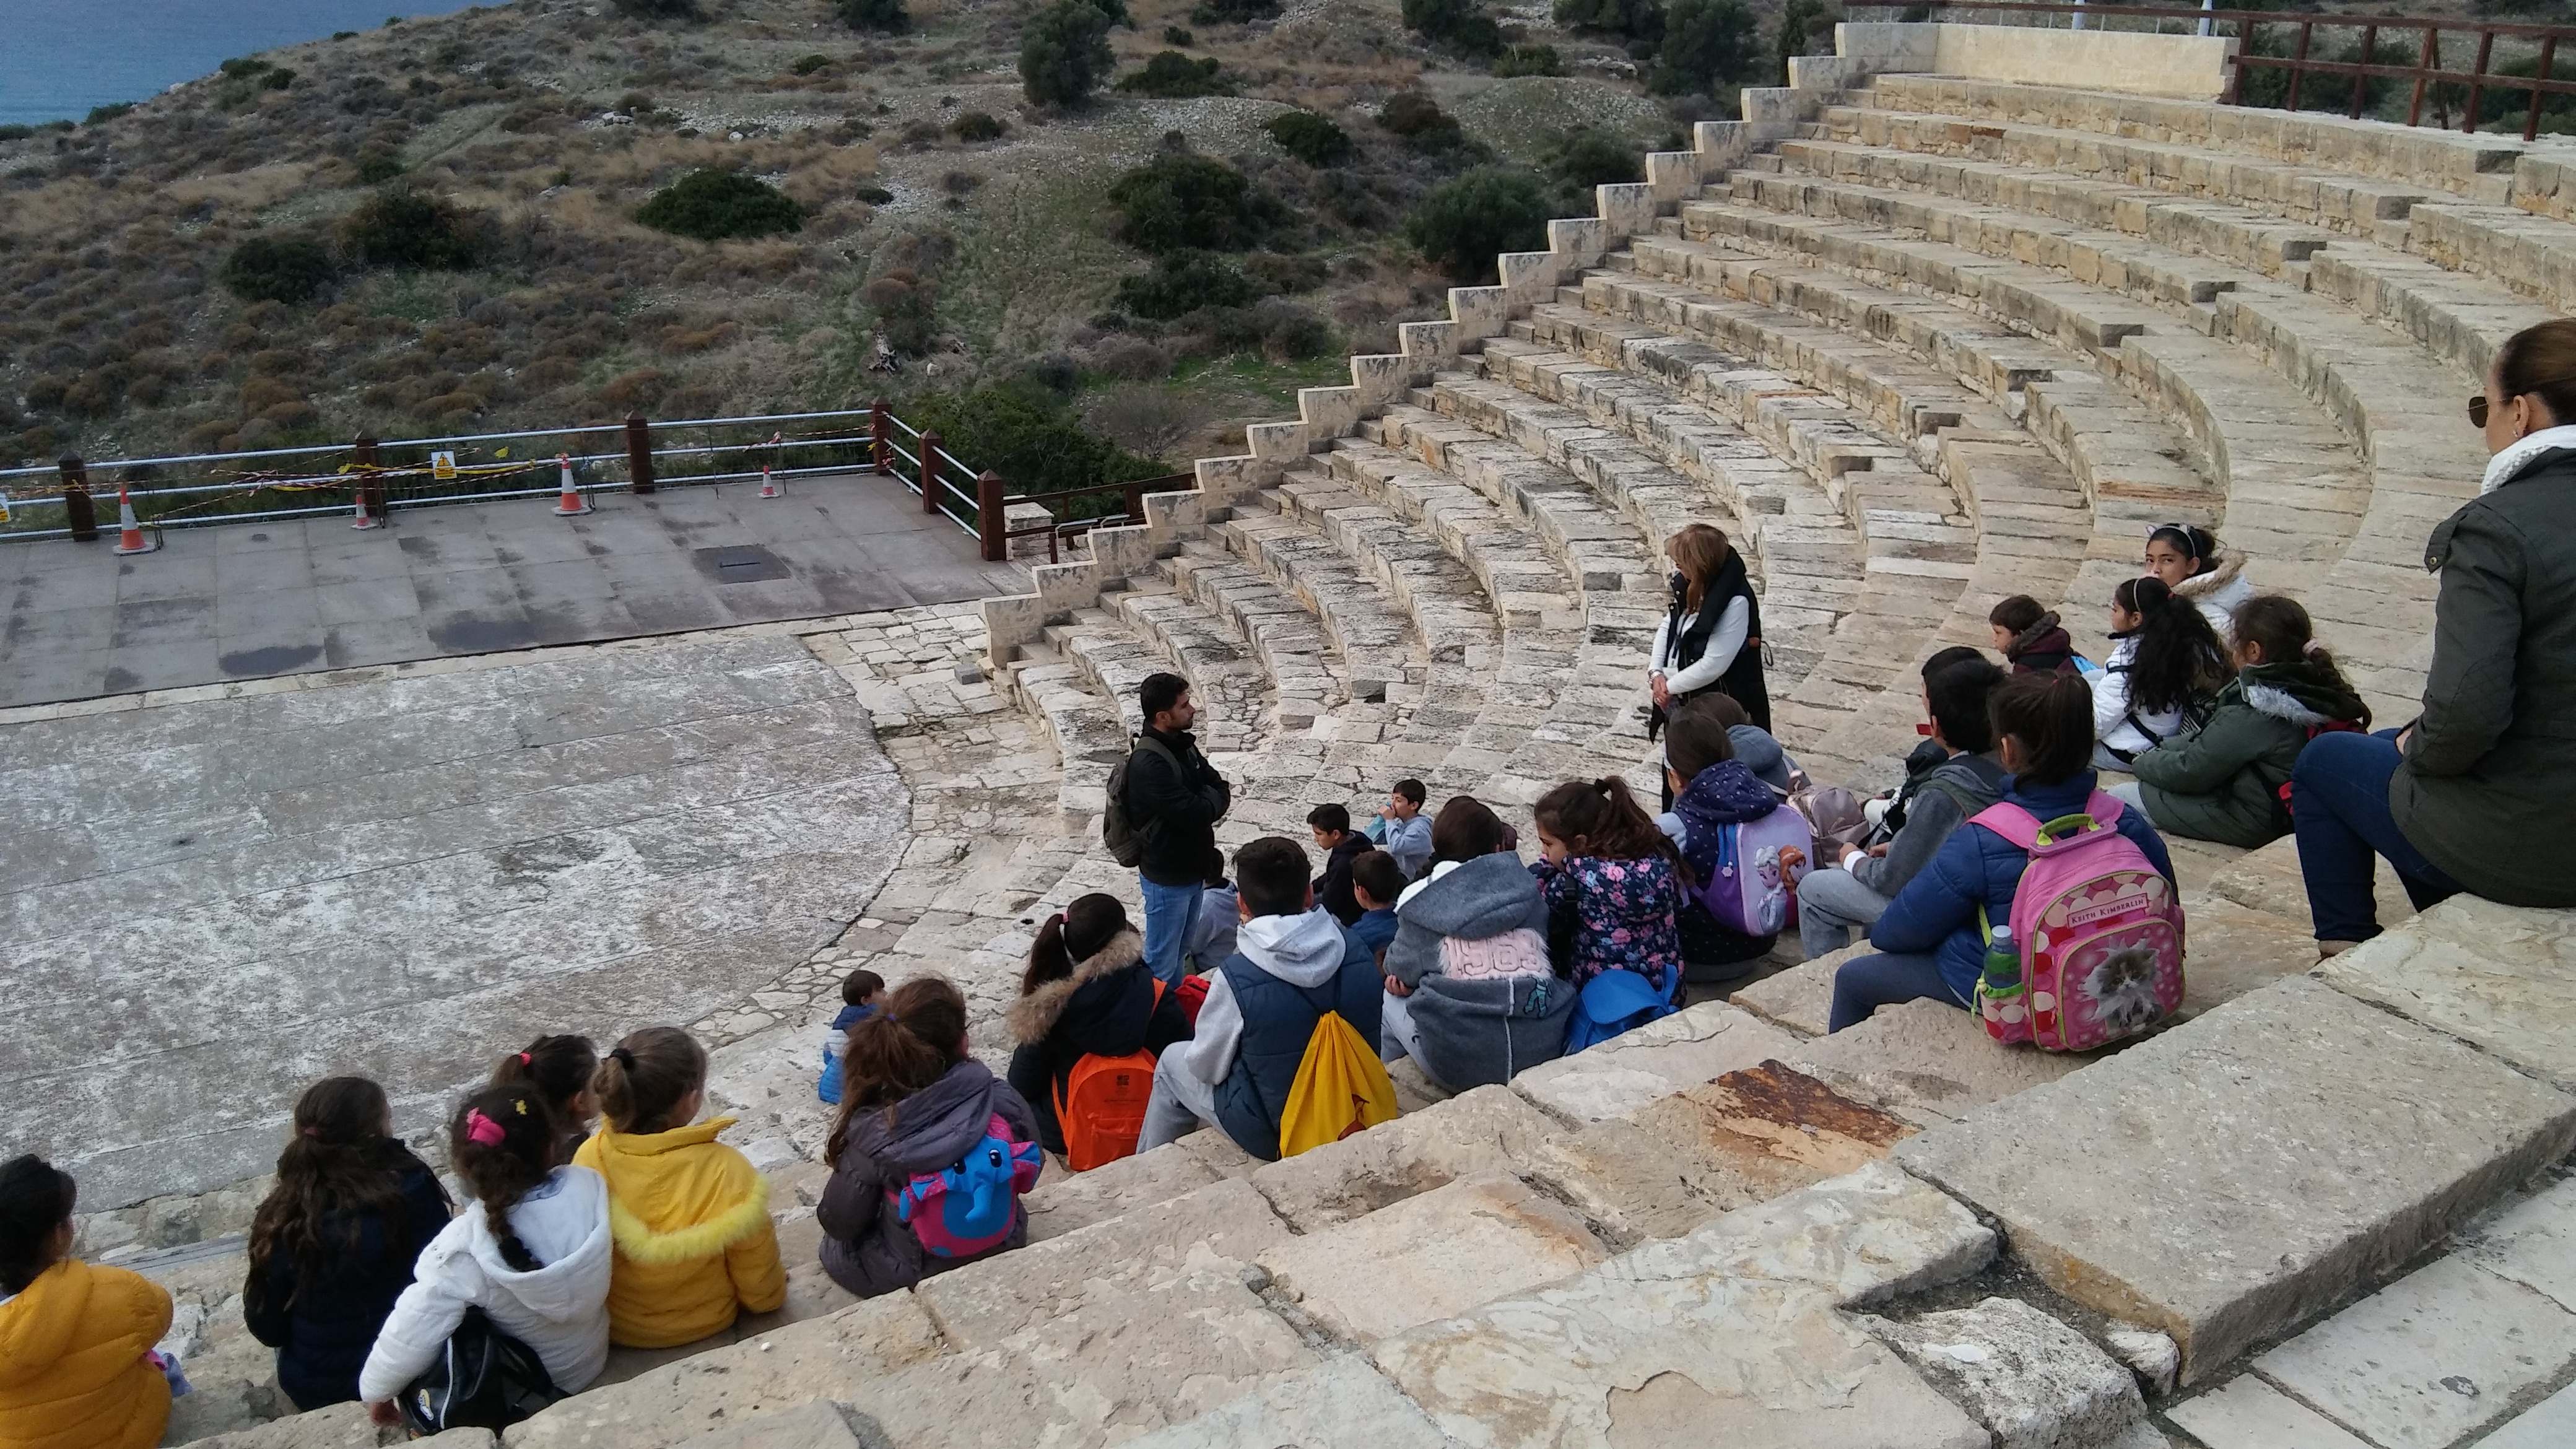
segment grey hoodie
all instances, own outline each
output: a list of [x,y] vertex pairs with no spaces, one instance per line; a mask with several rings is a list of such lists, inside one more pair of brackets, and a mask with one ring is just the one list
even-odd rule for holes
[[1516,1072],[1560,1056],[1577,991],[1562,977],[1512,977],[1497,981],[1456,981],[1441,971],[1443,939],[1484,940],[1521,928],[1534,932],[1544,954],[1549,915],[1537,883],[1515,853],[1504,851],[1459,864],[1412,890],[1398,909],[1398,931],[1384,958],[1385,973],[1415,990],[1406,1003],[1419,1037],[1423,1065],[1440,1084],[1454,1091],[1507,1081]]
[[1916,787],[1902,827],[1889,842],[1885,857],[1857,856],[1852,861],[1851,874],[1859,883],[1892,900],[1938,852],[1944,840],[1973,814],[1999,801],[2005,774],[2001,764],[1991,755],[1960,753],[1930,770]]

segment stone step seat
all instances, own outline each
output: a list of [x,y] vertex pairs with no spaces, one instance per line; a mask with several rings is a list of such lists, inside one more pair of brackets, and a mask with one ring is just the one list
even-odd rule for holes
[[1041,719],[1063,765],[1056,792],[1058,813],[1067,823],[1087,818],[1104,808],[1107,773],[1128,752],[1128,736],[1112,699],[1093,686],[1080,665],[1042,646],[1023,649],[1023,657],[1005,668],[1002,680],[1006,693],[1034,717]]
[[[1176,670],[1191,681],[1193,698],[1201,710],[1195,729],[1202,749],[1213,755],[1247,752],[1258,747],[1270,697],[1267,682],[1249,651],[1226,637],[1214,616],[1173,592],[1104,595],[1100,607],[1076,610],[1067,622],[1047,626],[1044,637],[1058,656],[1072,662],[1116,710],[1122,727],[1131,737],[1143,729],[1138,690],[1150,674]],[[1132,613],[1122,607],[1130,598],[1148,601]]]
[[1330,538],[1265,493],[1254,492],[1238,498],[1228,518],[1209,524],[1209,537],[1292,599],[1321,625],[1343,673],[1348,698],[1355,703],[1410,704],[1427,676],[1428,657],[1403,608]]
[[1276,727],[1285,734],[1310,728],[1318,717],[1352,699],[1351,682],[1320,617],[1248,562],[1211,541],[1192,541],[1158,562],[1152,578],[1193,599],[1220,618],[1248,643],[1277,690]]

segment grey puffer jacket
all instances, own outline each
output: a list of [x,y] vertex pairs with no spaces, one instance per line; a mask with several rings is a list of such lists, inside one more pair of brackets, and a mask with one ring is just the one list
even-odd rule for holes
[[1486,941],[1517,929],[1533,932],[1538,956],[1545,958],[1550,916],[1537,882],[1515,853],[1506,851],[1464,862],[1420,886],[1398,907],[1398,930],[1384,957],[1385,974],[1415,989],[1407,1000],[1427,1072],[1452,1092],[1508,1081],[1516,1072],[1560,1056],[1577,993],[1570,982],[1554,975],[1459,980],[1443,970],[1443,940]]
[[[897,1104],[891,1118],[883,1106],[855,1109],[843,1131],[840,1152],[816,1215],[825,1234],[819,1257],[830,1278],[862,1299],[911,1287],[924,1277],[977,1260],[934,1257],[887,1206],[887,1193],[919,1174],[947,1169],[983,1138],[992,1115],[1001,1115],[1018,1142],[1040,1141],[1035,1117],[1023,1097],[972,1058],[958,1061],[939,1080]],[[1016,1208],[1014,1228],[998,1253],[1026,1244],[1026,1208]]]
[[2440,576],[2434,651],[2421,716],[2408,738],[2388,796],[2394,820],[2410,842],[2468,891],[2507,904],[2535,907],[2576,907],[2576,878],[2548,847],[2565,833],[2567,802],[2576,799],[2576,449],[2545,452],[2492,491],[2460,508],[2431,534],[2425,565]]

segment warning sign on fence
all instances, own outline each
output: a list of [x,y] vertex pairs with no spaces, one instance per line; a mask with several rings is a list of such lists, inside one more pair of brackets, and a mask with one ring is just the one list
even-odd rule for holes
[[434,477],[440,480],[454,480],[458,475],[454,451],[435,451],[430,456]]
[[9,523],[11,518],[8,497],[4,492],[0,492],[0,524]]

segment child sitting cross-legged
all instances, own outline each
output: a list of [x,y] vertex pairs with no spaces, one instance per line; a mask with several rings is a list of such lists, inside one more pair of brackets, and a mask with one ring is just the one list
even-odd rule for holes
[[[833,1171],[818,1209],[822,1266],[837,1284],[863,1298],[904,1290],[933,1274],[1022,1245],[1027,1241],[1027,1213],[1018,1199],[1036,1183],[1041,1163],[1037,1119],[1027,1099],[969,1055],[965,998],[953,984],[939,976],[908,979],[890,995],[887,1009],[854,1028],[845,1058],[845,1094],[824,1156]],[[1138,945],[1132,968],[1150,977]]]
[[730,1327],[741,1312],[769,1312],[785,1302],[785,1280],[769,1210],[769,1182],[740,1151],[715,1139],[735,1118],[694,1122],[704,1104],[707,1057],[701,1044],[679,1027],[652,1027],[628,1035],[603,1058],[593,1085],[605,1117],[601,1129],[576,1154],[576,1164],[598,1173],[607,1183],[615,1257],[608,1306],[613,1342],[631,1347],[661,1348],[694,1342]]
[[83,1263],[72,1255],[74,1179],[33,1155],[0,1163],[0,1444],[58,1449],[147,1449],[161,1440],[170,1415],[173,1388],[152,1351],[172,1323],[173,1303],[168,1291],[131,1270]]
[[1380,1054],[1388,1061],[1409,1054],[1432,1081],[1455,1092],[1509,1080],[1517,1071],[1561,1056],[1576,992],[1555,970],[1548,943],[1549,910],[1501,820],[1478,800],[1461,794],[1445,803],[1434,822],[1431,873],[1401,893],[1396,934],[1385,955]]
[[596,1172],[566,1163],[559,1127],[542,1095],[527,1083],[485,1086],[467,1098],[450,1124],[450,1161],[475,1201],[432,1240],[415,1264],[415,1280],[399,1297],[360,1373],[359,1390],[377,1424],[399,1423],[398,1396],[437,1360],[469,1309],[480,1309],[498,1329],[533,1349],[559,1394],[577,1393],[599,1375],[609,1348],[608,1305],[613,1259],[607,1186]]
[[[1725,830],[1791,807],[1742,750],[1771,740],[1767,733],[1741,721],[1741,708],[1723,694],[1706,694],[1682,703],[1670,710],[1663,732],[1666,787],[1674,796],[1672,808],[1656,818],[1656,824],[1681,854],[1688,886],[1708,881],[1718,868]],[[1701,973],[1693,980],[1722,981],[1746,974],[1776,946],[1776,934],[1748,934],[1716,921],[1696,890],[1686,888],[1675,918],[1685,966]],[[1765,758],[1780,759],[1775,743]]]

